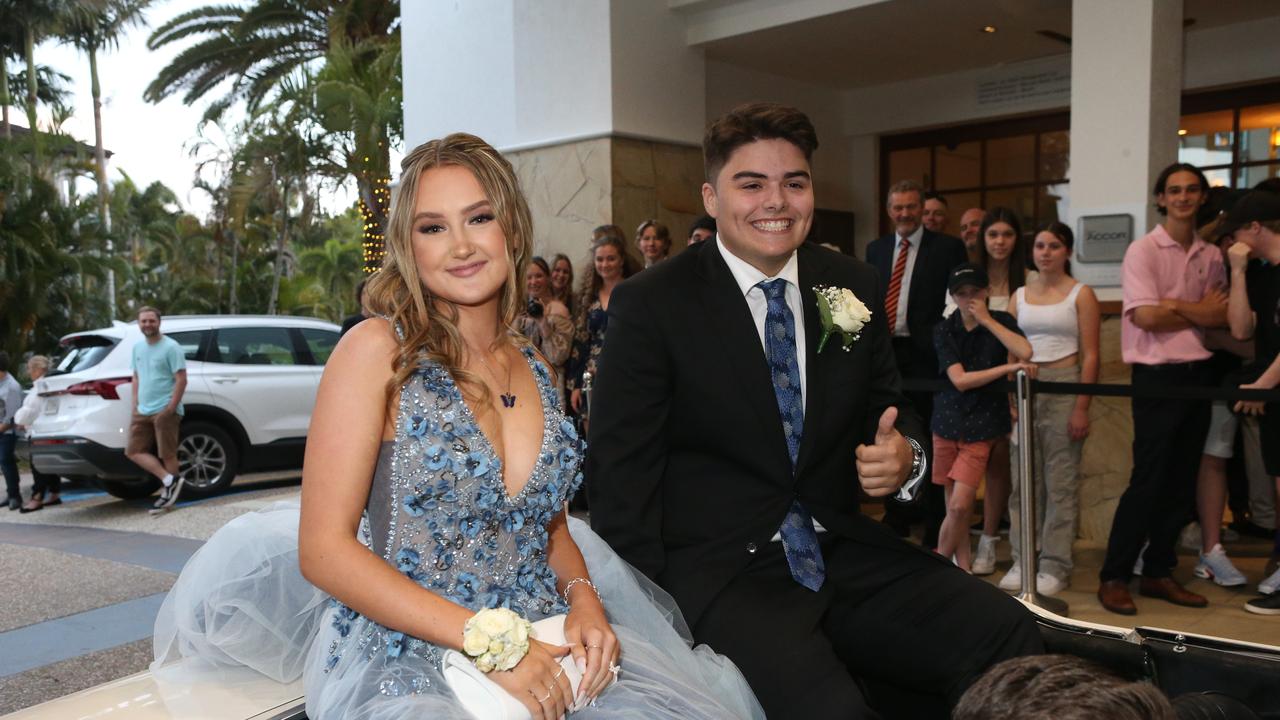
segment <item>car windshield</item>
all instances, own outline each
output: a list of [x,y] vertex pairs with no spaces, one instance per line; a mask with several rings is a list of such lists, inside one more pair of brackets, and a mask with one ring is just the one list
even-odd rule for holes
[[117,343],[118,339],[102,336],[83,335],[65,339],[61,344],[66,353],[57,364],[52,374],[61,374],[84,370],[95,366],[105,358]]

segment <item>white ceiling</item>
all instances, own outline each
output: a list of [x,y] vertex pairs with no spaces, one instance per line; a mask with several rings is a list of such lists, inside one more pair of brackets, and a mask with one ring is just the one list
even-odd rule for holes
[[[1071,50],[1066,43],[1040,35],[1037,31],[1045,30],[1071,36],[1071,0],[892,0],[702,44],[709,59],[835,88],[854,88],[1063,54]],[[1189,31],[1280,15],[1280,3],[1275,0],[1185,0],[1183,17],[1194,20]],[[996,33],[982,32],[984,25],[996,26]]]

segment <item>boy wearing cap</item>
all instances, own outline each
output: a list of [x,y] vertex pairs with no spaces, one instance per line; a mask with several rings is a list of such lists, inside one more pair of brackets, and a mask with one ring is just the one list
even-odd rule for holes
[[[1242,340],[1253,337],[1255,341],[1255,361],[1261,373],[1256,382],[1240,385],[1242,389],[1273,389],[1280,385],[1280,194],[1256,190],[1242,197],[1227,215],[1221,229],[1224,234],[1232,234],[1237,242],[1228,252],[1232,276],[1232,286],[1228,304],[1228,319],[1233,336]],[[1262,452],[1266,472],[1274,477],[1277,495],[1280,496],[1280,404],[1241,400],[1234,405],[1237,412],[1259,416]],[[1265,596],[1248,602],[1245,609],[1258,614],[1280,615],[1280,569],[1275,569],[1257,588]],[[1264,259],[1269,264],[1258,273],[1245,276],[1250,256]],[[1280,530],[1277,530],[1272,562],[1280,558]]]
[[1025,367],[1031,373],[1035,366],[1029,362],[1033,351],[1012,315],[1002,311],[989,311],[987,305],[989,279],[983,268],[970,262],[956,266],[949,275],[948,288],[958,309],[934,328],[934,344],[940,369],[954,386],[935,395],[931,424],[934,451],[932,481],[945,489],[946,515],[939,533],[938,554],[953,557],[959,567],[969,572],[971,558],[968,528],[978,485],[985,472],[992,444],[1012,429],[1007,394],[981,390],[985,386]]

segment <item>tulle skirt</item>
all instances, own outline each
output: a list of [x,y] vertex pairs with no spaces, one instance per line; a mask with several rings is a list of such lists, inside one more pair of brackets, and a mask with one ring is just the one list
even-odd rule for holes
[[[308,716],[314,720],[470,719],[470,715],[458,706],[437,665],[408,652],[391,659],[383,653],[365,653],[358,645],[366,630],[388,632],[360,616],[342,637],[332,621],[336,611],[328,596],[302,578],[297,557],[298,505],[280,503],[264,510],[244,515],[225,525],[191,558],[160,609],[155,628],[153,673],[177,659],[196,658],[215,667],[247,667],[283,684],[303,678]],[[598,587],[622,649],[620,680],[601,694],[594,705],[573,714],[583,718],[764,718],[763,712],[741,674],[731,662],[705,646],[695,646],[674,599],[618,557],[585,523],[570,517],[569,528]]]

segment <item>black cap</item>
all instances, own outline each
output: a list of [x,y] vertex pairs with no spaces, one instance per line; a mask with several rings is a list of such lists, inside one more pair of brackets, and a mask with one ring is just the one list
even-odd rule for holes
[[1262,190],[1254,190],[1240,198],[1226,214],[1225,218],[1217,231],[1220,237],[1234,232],[1240,228],[1253,222],[1262,222],[1280,220],[1280,194]]
[[948,277],[948,290],[953,293],[965,286],[972,286],[978,288],[987,288],[989,284],[989,278],[984,268],[972,263],[963,263],[953,268]]

